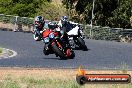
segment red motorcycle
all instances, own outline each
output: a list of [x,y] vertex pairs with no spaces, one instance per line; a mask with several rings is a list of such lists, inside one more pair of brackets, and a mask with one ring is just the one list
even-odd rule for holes
[[43,52],[45,55],[54,54],[55,54],[55,55],[60,57],[60,59],[68,59],[66,58],[73,59],[75,56],[74,50],[73,52],[70,47],[63,46],[65,45],[61,43],[64,41],[61,41],[59,34],[59,33],[60,32],[56,31],[49,29],[48,29],[44,31],[43,30],[42,35],[43,39],[45,44]]

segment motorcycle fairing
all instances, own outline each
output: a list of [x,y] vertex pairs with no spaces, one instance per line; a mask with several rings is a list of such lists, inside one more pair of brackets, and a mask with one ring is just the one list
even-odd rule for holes
[[44,38],[48,36],[51,32],[51,30],[46,30],[43,32],[43,36]]
[[78,35],[78,33],[79,27],[77,26],[71,30],[66,34],[70,35]]

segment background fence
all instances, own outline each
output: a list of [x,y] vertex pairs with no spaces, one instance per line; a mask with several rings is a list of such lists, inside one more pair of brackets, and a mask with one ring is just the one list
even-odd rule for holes
[[33,21],[33,18],[23,17],[16,16],[8,15],[0,14],[0,22],[8,23],[17,24],[30,25],[32,25]]
[[[90,39],[101,40],[115,41],[122,42],[127,42],[131,43],[132,41],[132,29],[115,28],[106,27],[96,26],[85,25],[81,24],[84,29],[85,37]],[[20,32],[20,30],[25,32],[26,31],[30,32],[31,30],[32,32],[33,26],[33,20],[34,20],[33,18],[23,17],[8,15],[0,14],[0,23],[2,23],[2,25],[12,24],[13,27],[11,29],[14,31],[19,30]],[[4,28],[5,29],[7,26],[4,27]],[[1,24],[0,27],[1,29]]]
[[[87,38],[89,38],[97,40],[106,40],[111,41],[124,42],[131,43],[132,41],[132,29],[115,28],[105,27],[97,26],[93,26],[93,27],[92,29],[90,25],[84,25],[85,29],[85,33]],[[91,34],[90,32],[91,30]]]
[[30,30],[31,27],[33,23],[33,18],[23,17],[16,16],[8,15],[0,14],[0,22],[4,24],[13,24],[14,28],[13,26],[13,31],[20,30],[22,31],[23,27],[26,27],[27,25],[27,28],[30,28],[26,30]]

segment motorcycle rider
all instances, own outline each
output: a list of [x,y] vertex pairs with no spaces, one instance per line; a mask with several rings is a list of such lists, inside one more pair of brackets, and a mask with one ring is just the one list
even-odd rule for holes
[[79,24],[77,23],[75,23],[71,21],[69,21],[67,16],[62,16],[60,19],[59,23],[57,24],[66,32],[67,32],[71,30],[72,30],[73,27]]
[[[69,37],[66,38],[69,38],[65,40],[70,40],[70,36],[68,34],[70,30],[71,32],[72,29],[78,27],[76,28],[80,28],[78,30],[80,31],[78,31],[80,35],[78,35],[82,38],[86,38],[82,36],[84,36],[83,29],[84,28],[80,27],[82,26],[77,23],[75,23],[71,21],[69,21],[67,16],[62,16],[58,24],[62,29],[63,31],[64,29],[64,33]],[[79,47],[77,46],[76,46],[77,42],[78,41],[73,41],[76,42],[76,44],[75,44],[71,41],[67,41],[71,43],[68,43],[72,46],[71,47],[75,48],[74,47]],[[76,30],[75,29],[75,31],[76,31]],[[72,32],[73,32],[74,31],[72,31]]]
[[72,47],[70,45],[68,36],[67,31],[68,33],[71,29],[72,31],[72,27],[73,28],[77,25],[79,24],[77,23],[75,23],[71,21],[69,21],[67,16],[63,16],[60,18],[60,22],[59,20],[58,24],[60,27],[64,32],[64,38],[65,40],[68,45],[68,46]]
[[45,21],[44,22],[44,17],[40,16],[36,16],[34,20],[34,24],[33,35],[34,33],[33,37],[34,35],[34,40],[39,41],[43,40],[42,39],[41,31],[45,30],[44,29]]
[[[43,41],[42,34],[43,31],[47,29],[44,28],[45,22],[44,17],[40,16],[36,16],[34,22],[34,28],[33,32],[34,40],[39,41]],[[44,50],[48,50],[48,45],[46,43],[44,46],[46,49]]]
[[49,30],[50,29],[51,29],[59,33],[59,37],[62,38],[63,38],[64,34],[64,31],[62,30],[61,29],[56,22],[52,22],[52,21],[48,23]]
[[71,28],[73,25],[74,24],[75,26],[76,23],[69,21],[68,22],[68,17],[67,16],[63,16],[60,18],[60,22],[59,20],[58,25],[61,29],[61,31],[62,29],[64,33],[62,34],[64,34],[63,38],[62,38],[69,47],[71,47],[69,41],[68,35],[67,32],[73,29]]
[[[48,25],[49,29],[55,30],[54,31],[59,33],[59,37],[63,46],[64,46],[66,49],[65,44],[69,42],[68,41],[67,39],[68,39],[66,35],[64,34],[64,30],[61,29],[59,25],[58,27],[58,24],[54,22],[49,22]],[[67,41],[66,42],[66,40],[67,40]]]

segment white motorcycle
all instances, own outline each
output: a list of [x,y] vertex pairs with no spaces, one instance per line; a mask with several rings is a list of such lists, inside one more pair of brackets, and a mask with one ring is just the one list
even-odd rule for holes
[[74,25],[72,29],[71,30],[67,32],[69,39],[69,40],[71,47],[75,48],[76,46],[80,47],[78,48],[84,50],[82,51],[87,51],[88,49],[86,45],[84,39],[83,41],[83,37],[82,33],[83,35],[83,30],[81,29],[79,25]]

